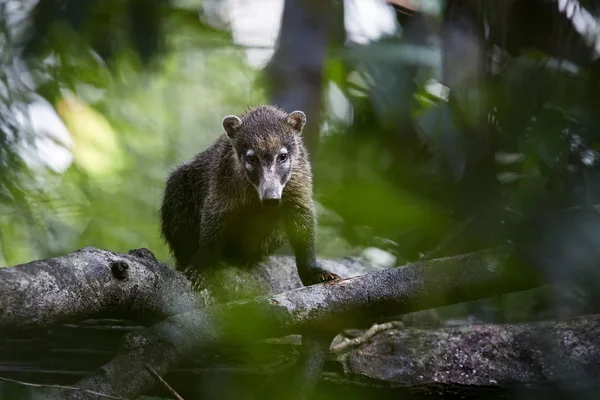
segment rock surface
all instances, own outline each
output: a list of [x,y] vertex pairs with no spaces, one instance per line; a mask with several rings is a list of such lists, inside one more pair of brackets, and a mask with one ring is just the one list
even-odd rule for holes
[[347,351],[342,351],[337,357],[347,375],[362,376],[394,384],[408,385],[421,384],[435,384],[485,386],[505,386],[539,384],[565,386],[572,388],[580,388],[592,386],[600,380],[600,314],[561,321],[549,321],[527,324],[508,324],[504,325],[484,324],[431,330],[423,329],[389,329],[376,334],[364,343]]

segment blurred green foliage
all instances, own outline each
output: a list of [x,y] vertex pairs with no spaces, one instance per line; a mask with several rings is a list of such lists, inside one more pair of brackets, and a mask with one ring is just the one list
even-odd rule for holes
[[[598,202],[598,188],[598,67],[589,38],[577,32],[556,6],[542,0],[529,3],[429,2],[420,14],[398,13],[399,32],[365,43],[350,43],[330,50],[325,61],[326,101],[319,152],[313,155],[315,195],[320,211],[319,255],[325,257],[357,254],[371,245],[392,252],[398,264],[424,257],[438,257],[515,243],[534,265],[549,264],[540,258],[546,242],[562,257],[569,252],[553,218],[571,207],[588,208]],[[0,141],[0,246],[1,264],[8,265],[65,253],[89,245],[119,251],[148,246],[160,259],[169,259],[158,229],[158,209],[165,179],[174,166],[206,147],[221,133],[221,117],[268,101],[260,78],[262,71],[248,64],[244,48],[236,44],[226,23],[206,13],[203,2],[150,1],[102,2],[91,0],[84,2],[67,1],[59,8],[53,0],[34,6],[33,29],[22,29],[23,19],[13,17],[27,7],[4,1],[2,35],[2,121]],[[17,140],[32,142],[44,135],[19,119],[19,109],[34,100],[33,93],[46,99],[56,110],[71,134],[73,163],[65,172],[30,166],[19,155]],[[547,229],[553,229],[553,240],[541,237]],[[588,261],[596,255],[586,248]]]
[[[586,304],[599,311],[598,288],[600,175],[597,168],[600,157],[600,66],[593,49],[552,2],[541,0],[502,2],[431,0],[421,14],[398,13],[399,32],[367,43],[348,43],[329,52],[324,67],[327,99],[318,154],[314,154],[315,196],[320,210],[318,251],[321,257],[353,255],[370,246],[385,249],[396,257],[395,264],[509,245],[530,265],[541,269],[552,282],[587,283]],[[123,1],[79,0],[32,2],[0,1],[0,266],[6,266],[64,254],[88,245],[119,252],[146,246],[162,260],[170,259],[159,233],[158,210],[165,181],[171,169],[210,144],[222,132],[221,117],[269,101],[259,78],[263,72],[248,64],[244,48],[235,43],[225,23],[207,17],[202,1],[131,0]],[[74,145],[65,152],[74,159],[66,170],[55,169],[47,153],[25,154],[23,149],[46,137],[48,128],[23,117],[27,105],[42,98],[58,112]],[[504,298],[510,319],[526,320],[537,305],[537,296]],[[598,1],[579,2],[598,20]],[[442,310],[451,316],[464,315],[464,308]],[[25,19],[33,6],[32,28]]]
[[[30,170],[20,158],[15,146],[3,139],[0,187],[2,214],[0,221],[1,265],[11,265],[45,257],[57,256],[87,245],[122,252],[145,246],[155,252],[159,258],[168,260],[167,250],[159,235],[158,209],[166,177],[175,165],[189,158],[212,142],[221,132],[221,117],[265,101],[262,90],[252,85],[258,72],[245,64],[243,49],[233,45],[228,34],[204,25],[190,10],[174,9],[163,22],[170,49],[144,67],[136,53],[126,46],[110,59],[110,69],[82,44],[76,45],[80,36],[60,25],[52,30],[50,44],[36,57],[29,57],[27,67],[21,65],[22,72],[35,73],[35,90],[54,105],[74,140],[74,163],[63,173],[57,173],[48,168]],[[20,124],[9,125],[13,114],[3,112],[3,128],[24,136],[28,134]],[[5,77],[4,88],[12,91],[26,84],[11,77]],[[3,98],[4,106],[10,107],[14,97]],[[56,66],[49,61],[50,55],[59,59]],[[10,68],[8,55],[3,58],[4,66]],[[35,133],[29,132],[31,141]]]

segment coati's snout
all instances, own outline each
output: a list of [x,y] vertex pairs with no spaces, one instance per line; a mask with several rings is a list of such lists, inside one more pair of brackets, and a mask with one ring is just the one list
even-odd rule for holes
[[281,199],[281,195],[283,187],[282,185],[278,185],[277,187],[263,188],[259,186],[258,191],[260,200],[263,205],[267,207],[272,208],[279,206]]
[[277,152],[267,151],[262,152],[258,157],[253,149],[248,149],[244,157],[244,165],[247,176],[257,190],[259,198],[262,204],[267,207],[278,207],[281,201],[283,190],[291,175],[291,168],[289,156],[286,147],[281,147]]

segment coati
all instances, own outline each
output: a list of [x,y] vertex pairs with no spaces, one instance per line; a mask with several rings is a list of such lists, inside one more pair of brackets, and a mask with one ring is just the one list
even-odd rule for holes
[[301,133],[307,119],[302,110],[288,113],[274,106],[262,105],[248,110],[240,117],[233,115],[226,116],[222,122],[225,133],[218,138],[215,143],[175,170],[168,178],[161,208],[161,226],[162,234],[176,260],[176,268],[182,271],[194,284],[200,277],[202,270],[219,262],[248,268],[271,254],[285,243],[286,237],[294,250],[299,277],[305,286],[321,282],[340,279],[337,275],[320,268],[315,257],[316,233],[316,214],[312,197],[312,175],[307,151],[302,140]]

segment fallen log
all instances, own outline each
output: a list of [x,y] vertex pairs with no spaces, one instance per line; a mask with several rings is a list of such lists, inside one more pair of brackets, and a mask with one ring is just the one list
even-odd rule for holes
[[[362,276],[289,291],[276,295],[217,305],[172,316],[142,332],[128,335],[125,353],[121,353],[97,372],[78,382],[78,387],[115,396],[132,397],[149,390],[154,382],[152,375],[144,369],[149,364],[163,376],[183,358],[204,350],[231,343],[249,343],[258,339],[297,333],[317,332],[323,334],[330,334],[349,326],[361,326],[381,317],[425,309],[533,287],[539,283],[531,276],[507,272],[503,258],[488,252],[412,264],[403,267],[375,271]],[[66,399],[90,398],[85,392],[63,391],[55,398]]]
[[[341,349],[334,357],[342,366],[345,376],[361,376],[395,385],[456,385],[525,388],[529,385],[545,385],[557,388],[582,389],[597,386],[600,382],[600,315],[591,315],[560,321],[546,321],[516,324],[478,324],[431,330],[408,328],[400,329],[392,327],[381,331],[357,345]],[[337,339],[342,343],[350,339]]]
[[[357,398],[367,398],[384,393],[395,396],[444,393],[458,395],[462,398],[513,398],[518,393],[547,398],[568,393],[579,396],[597,389],[600,381],[600,345],[597,340],[600,330],[600,314],[565,320],[515,324],[480,324],[434,329],[405,328],[387,323],[370,331],[377,331],[372,335],[352,330],[352,336],[340,335],[335,341],[317,387],[318,398],[328,398],[327,394],[346,392]],[[173,368],[163,378],[185,398],[196,398],[189,382],[228,382],[228,386],[242,393],[250,391],[258,382],[262,382],[295,362],[299,349],[300,339],[295,337],[257,342],[252,351],[261,354],[260,359],[250,357],[242,349],[222,348],[215,352],[203,352]],[[77,353],[77,348],[72,348],[72,365],[63,365],[62,376],[57,370],[42,370],[2,371],[0,375],[31,382],[67,385],[94,372],[98,363],[88,362],[89,352]],[[118,341],[114,340],[114,347],[103,356],[108,361],[118,353]],[[160,385],[155,385],[147,394],[166,395]],[[76,370],[83,363],[88,363],[86,369]],[[86,332],[87,336],[94,325],[90,323]],[[142,331],[143,327],[129,327],[133,330]],[[4,369],[7,364],[0,364],[0,369]],[[102,346],[103,339],[95,345]],[[102,336],[94,336],[94,342]],[[102,326],[96,321],[96,328]]]
[[[140,314],[175,313],[143,331],[127,334],[122,352],[98,370],[77,383],[77,387],[120,397],[134,397],[149,390],[156,380],[146,366],[163,376],[182,360],[207,349],[242,343],[248,344],[259,339],[298,333],[313,333],[334,334],[347,327],[367,326],[381,318],[530,288],[539,285],[538,277],[526,270],[513,268],[503,253],[484,252],[410,264],[403,267],[375,271],[339,282],[328,283],[245,300],[194,309],[204,301],[190,299],[188,292],[161,292],[161,287],[170,283],[161,281],[158,262],[146,255],[141,263],[130,257],[88,248],[81,251],[90,256],[90,262],[64,263],[71,255],[42,264],[42,269],[35,262],[6,271],[0,270],[0,282],[7,275],[13,277],[12,292],[2,292],[2,308],[11,312],[0,314],[0,323],[7,327],[43,327],[73,318],[78,319],[98,314],[121,314],[131,308],[131,304],[139,304]],[[81,299],[75,296],[61,296],[60,286],[64,282],[55,278],[56,287],[51,286],[53,296],[43,298],[51,304],[28,301],[22,289],[37,286],[25,284],[29,280],[42,284],[37,275],[23,272],[38,270],[51,277],[58,277],[72,265],[81,271],[65,281],[68,288],[76,288],[72,283],[79,279],[81,285],[95,288],[95,296],[103,296],[102,287],[110,288],[109,295],[92,302],[93,313],[82,312],[80,307],[70,307]],[[268,286],[270,277],[279,276],[275,281],[284,283],[270,292],[295,285],[294,279],[281,279],[282,264],[274,268],[262,267],[248,274]],[[177,307],[170,305],[161,298],[149,299],[150,307],[136,300],[147,298],[140,290],[146,290],[154,296],[171,296]],[[57,398],[92,398],[84,392],[64,390]],[[144,268],[160,276],[146,285]],[[39,317],[38,307],[43,308],[54,317]],[[245,287],[243,277],[231,283],[233,287]],[[15,307],[14,299],[23,307]],[[172,269],[164,274],[176,274]],[[90,284],[90,275],[96,280]],[[208,293],[203,299],[211,299]],[[129,301],[120,301],[119,296]]]
[[0,338],[16,333],[44,328],[68,321],[76,321],[90,318],[127,316],[136,320],[152,323],[171,315],[195,309],[199,304],[185,277],[157,260],[151,252],[145,249],[132,250],[128,255],[88,247],[61,257],[33,261],[29,263],[12,267],[0,268]]
[[[69,321],[79,321],[91,318],[124,318],[146,323],[156,322],[166,317],[215,303],[214,295],[207,289],[199,296],[191,290],[190,284],[182,274],[156,259],[148,249],[131,250],[128,254],[116,253],[91,247],[87,247],[61,257],[37,260],[17,266],[0,268],[0,337],[10,335],[16,330],[20,334],[27,330],[39,329]],[[296,271],[294,257],[272,257],[251,271],[232,269],[220,271],[223,282],[214,282],[225,286],[227,300],[245,297],[244,289],[250,279],[254,280],[263,294],[278,293],[303,287]],[[323,264],[342,277],[347,278],[364,274],[373,270],[364,259],[347,257],[337,260],[322,260]]]

